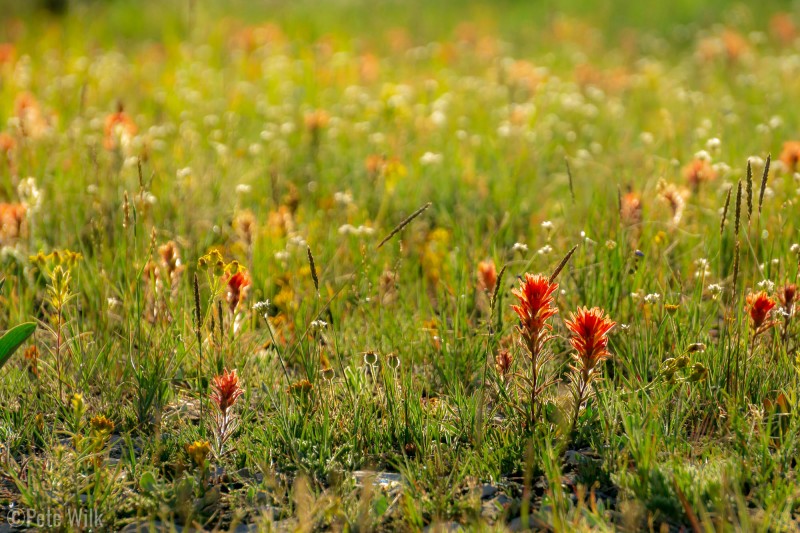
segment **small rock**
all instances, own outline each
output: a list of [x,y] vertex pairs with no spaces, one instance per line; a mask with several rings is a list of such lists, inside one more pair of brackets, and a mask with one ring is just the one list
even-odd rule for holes
[[492,497],[496,494],[498,489],[494,486],[489,484],[484,484],[481,488],[481,499],[484,500],[488,499]]
[[530,516],[529,515],[526,527],[523,527],[522,517],[518,517],[509,522],[507,526],[508,530],[514,532],[522,531],[526,531],[532,529],[540,529],[547,530],[551,529],[544,522],[537,518]]

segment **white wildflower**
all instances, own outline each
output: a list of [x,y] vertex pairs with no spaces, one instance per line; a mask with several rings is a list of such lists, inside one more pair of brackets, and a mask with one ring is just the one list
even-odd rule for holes
[[438,154],[431,152],[425,152],[420,159],[420,164],[424,166],[440,164],[443,160],[442,154]]
[[771,293],[774,289],[775,283],[769,279],[765,279],[758,283],[757,285],[761,290],[765,290],[766,292]]
[[644,298],[645,303],[651,304],[655,304],[656,303],[661,299],[661,295],[658,293],[649,293],[651,294],[647,294]]

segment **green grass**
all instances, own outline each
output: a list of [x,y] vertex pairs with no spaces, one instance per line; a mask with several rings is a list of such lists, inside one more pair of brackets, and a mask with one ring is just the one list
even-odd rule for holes
[[[0,141],[0,194],[0,332],[36,320],[37,332],[0,368],[0,532],[25,515],[32,527],[86,531],[97,516],[102,529],[203,527],[210,530],[420,530],[425,528],[590,530],[793,530],[800,502],[796,460],[800,447],[797,380],[800,327],[779,302],[756,335],[747,296],[765,289],[773,299],[798,278],[800,176],[785,156],[784,143],[800,138],[798,39],[782,40],[775,20],[800,22],[789,3],[666,2],[647,8],[640,2],[383,2],[371,10],[362,2],[74,2],[63,17],[13,2],[1,22],[0,56]],[[573,247],[577,247],[557,277],[556,313],[536,376],[553,382],[530,399],[530,365],[510,293],[525,273],[550,275]],[[565,320],[581,306],[602,308],[614,322],[605,359],[576,408],[572,348]],[[218,376],[235,368],[243,395],[222,412],[212,396]],[[685,168],[706,157],[716,177],[693,186]],[[236,307],[227,279],[242,271],[251,283]],[[106,122],[121,107],[136,130],[122,136]],[[494,292],[478,274],[490,262],[503,273]],[[504,377],[494,361],[507,350],[513,362]],[[772,161],[761,202],[762,172],[769,153]],[[732,186],[724,227],[720,217]]]

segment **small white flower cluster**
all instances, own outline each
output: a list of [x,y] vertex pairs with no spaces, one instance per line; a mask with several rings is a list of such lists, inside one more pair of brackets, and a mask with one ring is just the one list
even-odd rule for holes
[[309,326],[311,331],[320,331],[324,329],[328,326],[328,323],[322,320],[315,320],[311,322]]
[[756,284],[758,288],[767,292],[770,293],[774,290],[775,283],[768,279],[766,279]]
[[17,188],[17,191],[21,202],[26,208],[29,213],[35,213],[41,208],[42,202],[42,195],[40,190],[37,186],[35,178],[29,176],[28,178],[21,180]]
[[651,294],[647,294],[644,298],[645,303],[650,304],[654,304],[661,300],[661,294],[657,293],[649,293]]
[[288,239],[287,244],[287,250],[289,247],[293,247],[305,249],[307,248],[307,242],[302,236],[298,235],[293,235]]
[[517,252],[523,253],[527,253],[528,251],[528,246],[523,243],[517,242],[512,246],[512,251]]
[[334,192],[334,201],[338,204],[345,206],[350,206],[353,202],[353,198],[352,194],[348,191],[349,192]]
[[706,258],[700,258],[694,262],[696,269],[695,274],[695,278],[705,278],[711,274],[709,262]]
[[723,287],[719,284],[714,283],[716,284],[709,284],[707,288],[713,299],[715,299],[722,293],[723,289]]
[[256,302],[253,306],[253,310],[254,310],[261,315],[266,319],[268,318],[268,312],[272,302],[268,299],[262,301]]
[[421,157],[419,161],[421,165],[426,166],[436,165],[440,164],[443,160],[443,155],[431,152],[425,152]]
[[360,225],[356,227],[350,224],[344,224],[338,228],[338,233],[342,235],[354,235],[358,236],[367,235],[371,235],[375,232],[374,228],[368,226]]

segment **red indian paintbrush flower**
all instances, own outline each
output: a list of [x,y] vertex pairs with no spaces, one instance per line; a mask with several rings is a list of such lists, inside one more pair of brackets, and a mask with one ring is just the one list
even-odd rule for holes
[[520,323],[518,329],[531,353],[538,351],[539,345],[545,338],[546,333],[553,327],[546,321],[557,313],[558,309],[552,306],[554,300],[553,293],[558,289],[558,284],[550,280],[542,274],[532,275],[526,273],[518,289],[513,290],[512,294],[519,300],[519,305],[513,305],[512,309],[519,315]]
[[752,293],[748,295],[746,300],[755,335],[770,327],[766,320],[771,310],[776,306],[776,302],[763,291],[756,293]]
[[238,376],[236,370],[230,372],[226,370],[222,374],[213,378],[212,383],[212,391],[210,395],[211,398],[217,406],[220,412],[224,415],[230,407],[234,405],[239,397],[245,394],[240,385]]
[[607,348],[608,344],[608,333],[616,324],[605,313],[601,308],[595,307],[591,308],[581,307],[566,320],[565,324],[571,333],[570,343],[575,350],[573,357],[575,364],[570,366],[573,372],[569,376],[572,387],[572,393],[575,401],[571,429],[569,433],[570,439],[574,436],[577,426],[581,406],[589,397],[591,393],[590,384],[598,378],[598,370],[600,363],[611,355]]
[[571,345],[576,350],[575,361],[581,364],[581,370],[590,371],[611,354],[607,351],[608,339],[607,334],[616,324],[605,313],[601,308],[595,307],[590,309],[583,307],[576,312],[572,314],[569,320],[565,320],[565,324],[572,334],[570,341]]
[[136,125],[130,116],[123,110],[122,106],[119,106],[118,111],[107,116],[104,125],[104,147],[108,150],[114,150],[120,143],[126,144],[135,136],[138,130]]
[[[550,338],[549,331],[553,328],[547,321],[559,311],[552,305],[554,301],[553,294],[559,286],[541,274],[533,275],[526,273],[518,288],[511,293],[518,299],[519,305],[512,305],[512,309],[517,313],[520,322],[517,328],[530,361],[530,375],[525,379],[529,387],[530,402],[527,414],[529,428],[533,428],[540,415],[542,407],[541,396],[545,388],[555,383],[555,379],[546,375],[546,366],[553,358],[552,352],[544,349],[544,343]],[[504,365],[511,362],[510,358],[508,361],[497,361]],[[503,371],[502,367],[497,370]]]
[[634,192],[629,192],[621,197],[620,214],[623,223],[627,226],[634,226],[640,224],[642,220],[642,204],[640,195]]
[[780,157],[780,159],[785,166],[787,171],[794,172],[798,169],[798,162],[800,162],[800,141],[788,141],[783,144],[782,151]]
[[497,281],[497,276],[498,276],[495,264],[492,260],[478,262],[478,274],[479,288],[490,293],[494,291]]
[[797,295],[797,286],[794,284],[787,284],[778,292],[778,297],[785,311],[790,315],[791,315]]
[[250,278],[245,270],[239,270],[234,274],[227,276],[227,282],[228,290],[227,295],[227,299],[231,312],[235,312],[240,302],[246,298],[251,282]]
[[713,180],[716,178],[717,174],[713,167],[708,160],[704,159],[696,158],[683,168],[684,176],[693,189],[697,190],[701,183]]

